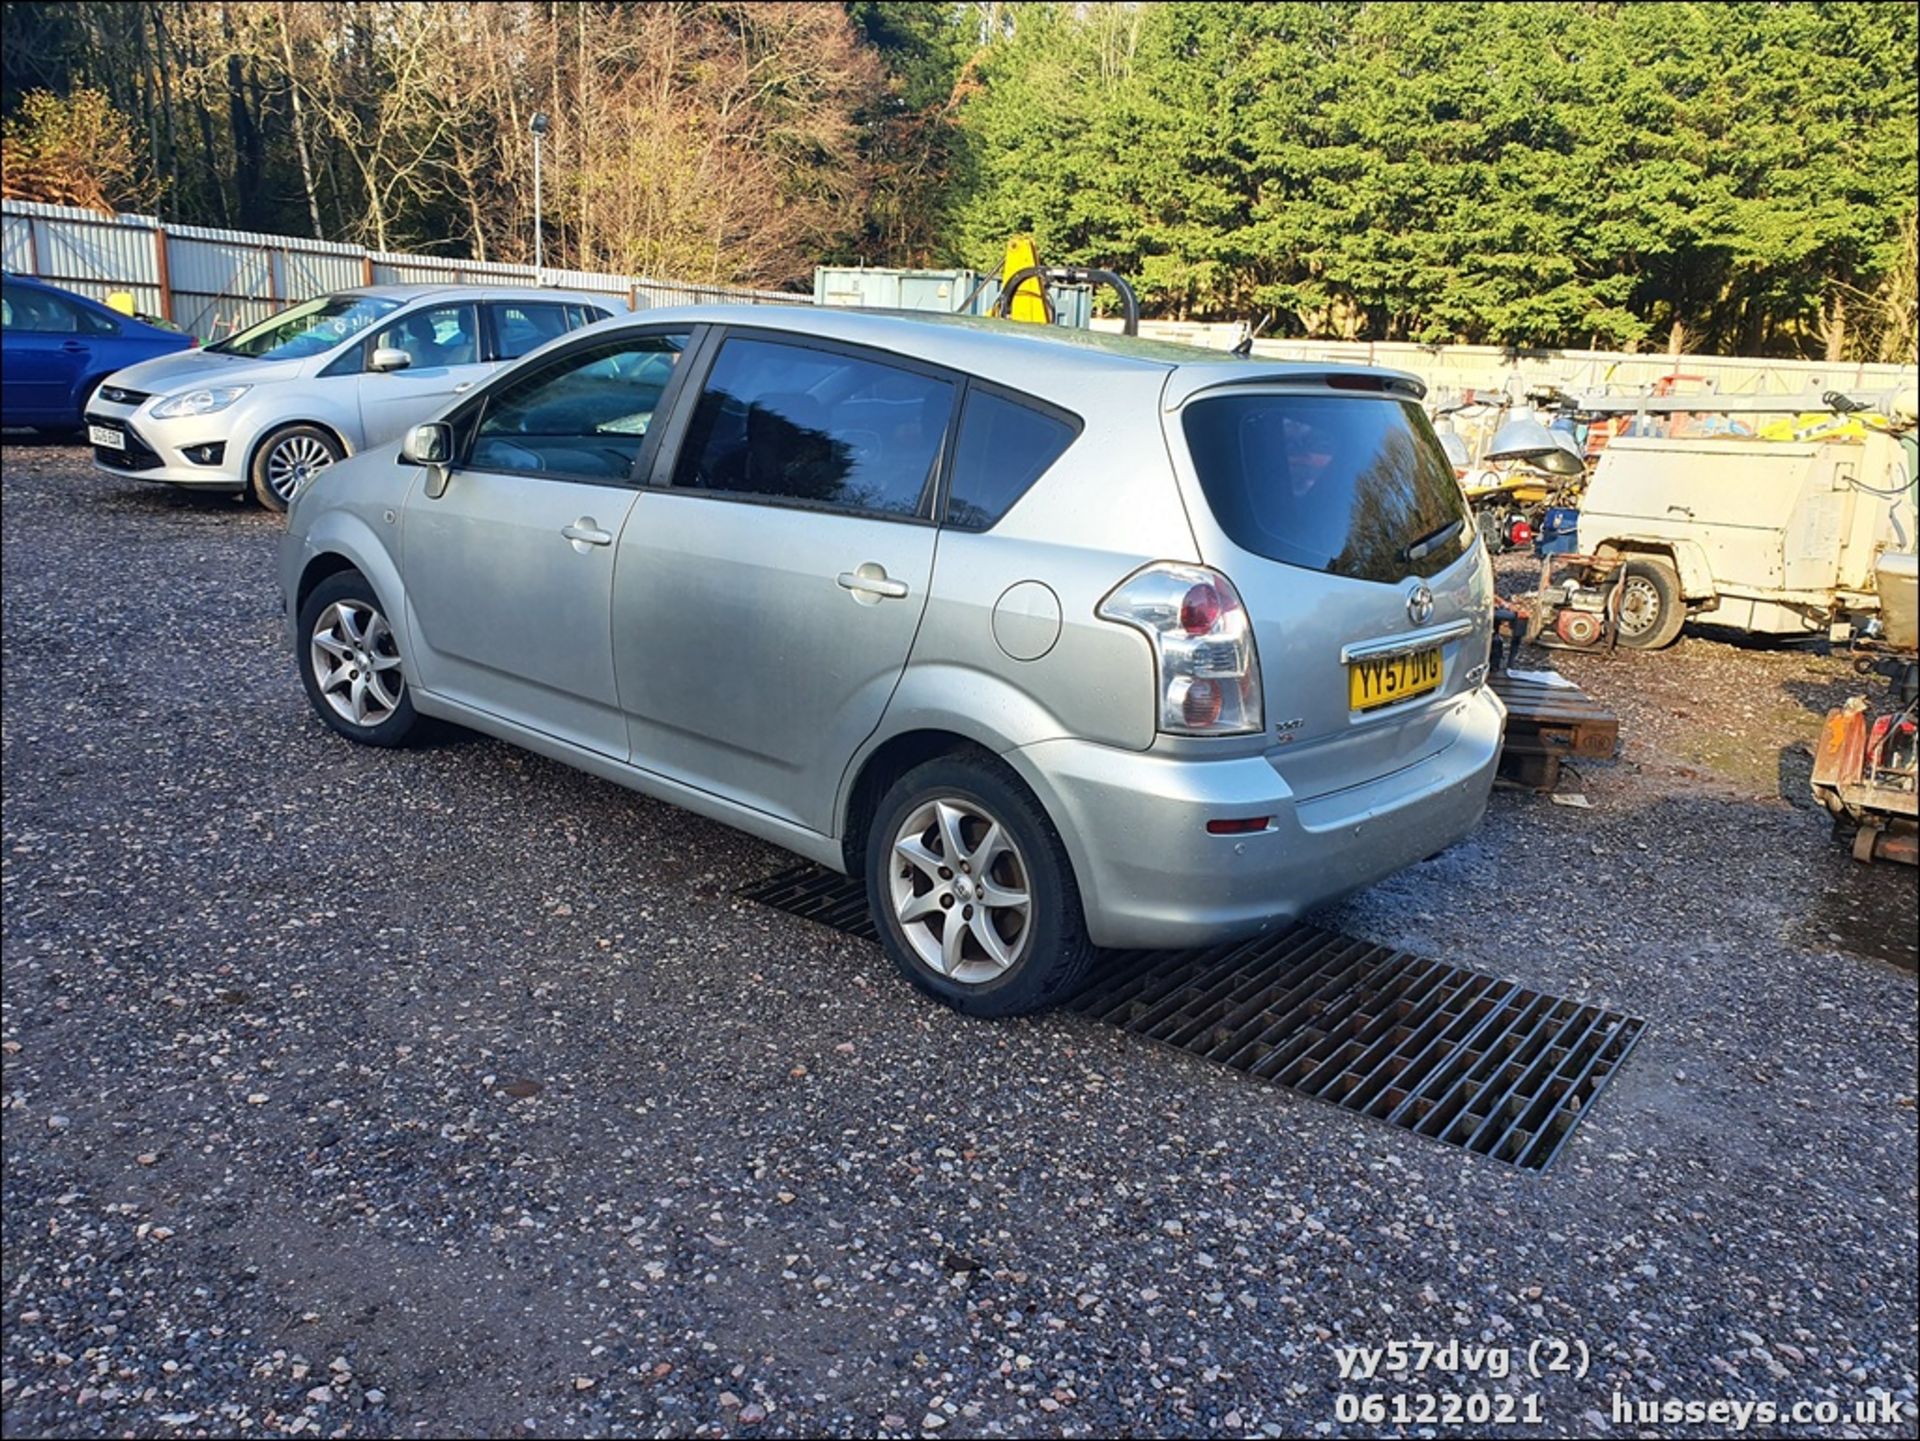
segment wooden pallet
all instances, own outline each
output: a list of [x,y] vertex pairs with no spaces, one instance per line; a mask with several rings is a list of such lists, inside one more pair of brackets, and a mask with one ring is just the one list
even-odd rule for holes
[[1494,671],[1487,682],[1509,709],[1498,779],[1507,784],[1550,793],[1557,784],[1561,762],[1567,759],[1609,760],[1615,755],[1618,743],[1619,718],[1589,694],[1573,686],[1557,686],[1517,676],[1508,671]]

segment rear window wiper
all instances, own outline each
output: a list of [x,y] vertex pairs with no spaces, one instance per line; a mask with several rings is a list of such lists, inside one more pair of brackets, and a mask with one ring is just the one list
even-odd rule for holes
[[1436,551],[1460,530],[1466,521],[1457,518],[1410,544],[1402,552],[1402,560],[1409,562],[1415,562]]

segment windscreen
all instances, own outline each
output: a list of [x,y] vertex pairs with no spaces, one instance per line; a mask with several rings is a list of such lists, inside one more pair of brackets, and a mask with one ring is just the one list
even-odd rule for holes
[[205,350],[265,360],[300,359],[325,352],[398,308],[399,301],[371,296],[324,297],[297,305],[237,334],[227,340],[206,346]]
[[1384,582],[1435,574],[1456,560],[1474,541],[1475,531],[1453,470],[1425,414],[1412,402],[1372,395],[1250,394],[1204,398],[1186,407],[1183,431],[1207,501],[1223,531],[1241,548],[1276,561],[1352,578]]

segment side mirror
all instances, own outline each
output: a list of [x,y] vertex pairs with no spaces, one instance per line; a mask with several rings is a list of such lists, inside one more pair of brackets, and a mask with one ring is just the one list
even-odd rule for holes
[[426,423],[415,426],[408,431],[400,449],[400,458],[404,462],[425,467],[427,471],[425,490],[429,498],[437,499],[445,492],[450,476],[453,438],[451,426],[443,423]]
[[410,354],[404,350],[388,347],[380,347],[373,350],[369,363],[369,370],[376,372],[388,372],[402,370],[408,368],[412,362]]

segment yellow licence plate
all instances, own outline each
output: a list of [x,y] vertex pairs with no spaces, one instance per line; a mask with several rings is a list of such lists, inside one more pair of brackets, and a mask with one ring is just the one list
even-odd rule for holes
[[1348,667],[1351,710],[1367,711],[1398,702],[1438,688],[1442,679],[1442,656],[1438,647],[1405,655],[1351,662]]

